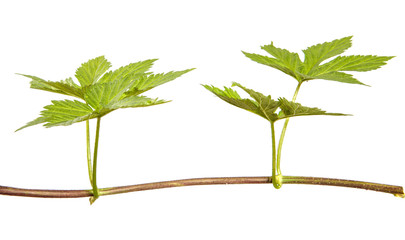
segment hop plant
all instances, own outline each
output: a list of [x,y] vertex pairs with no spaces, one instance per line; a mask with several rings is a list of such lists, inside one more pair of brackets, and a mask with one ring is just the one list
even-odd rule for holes
[[[242,51],[245,56],[256,62],[276,69],[296,79],[298,83],[291,102],[284,98],[280,98],[275,100],[268,96],[242,86],[238,83],[233,83],[233,86],[237,86],[249,94],[252,99],[242,99],[236,91],[227,87],[223,90],[213,86],[202,85],[207,89],[226,102],[256,114],[271,122],[272,142],[272,182],[275,188],[281,188],[283,181],[280,165],[281,151],[283,143],[290,117],[313,115],[328,115],[343,116],[348,114],[334,113],[329,113],[318,108],[305,107],[300,104],[295,102],[301,86],[304,82],[320,79],[352,84],[366,85],[347,72],[363,72],[377,69],[384,65],[393,57],[387,56],[361,55],[339,56],[352,45],[351,41],[352,37],[350,36],[309,47],[303,51],[305,59],[301,60],[298,54],[287,50],[275,47],[273,43],[260,47],[272,57]],[[284,125],[281,133],[277,151],[274,133],[274,123],[280,119],[285,119]]]
[[[92,204],[99,196],[99,192],[96,181],[97,157],[100,126],[100,121],[102,117],[117,109],[145,107],[167,103],[168,101],[155,98],[150,98],[140,95],[145,92],[158,86],[173,80],[194,69],[155,74],[147,72],[152,66],[157,59],[152,59],[129,64],[116,70],[106,71],[111,68],[111,63],[106,60],[104,56],[100,56],[82,64],[76,71],[75,76],[79,83],[78,85],[71,77],[61,81],[47,81],[35,76],[20,74],[31,79],[31,88],[41,90],[62,94],[77,98],[78,100],[53,100],[52,104],[45,106],[38,117],[15,131],[18,131],[31,126],[42,124],[46,127],[63,126],[67,126],[79,122],[86,121],[87,157],[89,177],[93,190],[93,196],[89,199]],[[90,140],[89,119],[97,119],[97,121],[93,160],[91,159]]]

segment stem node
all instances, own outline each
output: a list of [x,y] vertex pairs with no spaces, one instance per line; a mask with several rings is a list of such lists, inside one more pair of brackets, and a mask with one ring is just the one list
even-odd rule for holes
[[283,182],[283,178],[282,174],[278,174],[278,175],[273,176],[272,182],[274,187],[277,189],[280,189],[282,186]]

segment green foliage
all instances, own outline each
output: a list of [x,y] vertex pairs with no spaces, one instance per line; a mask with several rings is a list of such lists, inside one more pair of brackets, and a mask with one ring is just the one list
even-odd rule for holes
[[351,74],[345,73],[347,71],[354,71],[361,72],[374,70],[386,64],[392,57],[385,57],[370,55],[363,56],[361,55],[339,56],[321,65],[321,63],[344,52],[346,50],[351,47],[351,36],[320,44],[309,47],[303,51],[305,58],[303,62],[297,54],[284,49],[276,48],[273,44],[260,47],[274,57],[271,57],[255,54],[243,52],[245,56],[256,62],[275,68],[293,77],[300,82],[316,79],[330,80],[339,82],[364,85],[363,83],[354,78]]
[[35,76],[20,74],[31,79],[31,88],[41,90],[62,94],[78,98],[82,101],[73,100],[52,101],[52,104],[45,106],[39,117],[23,126],[17,130],[43,123],[45,127],[64,126],[94,118],[101,117],[111,112],[120,108],[130,108],[151,106],[169,102],[163,100],[147,98],[138,95],[162,84],[171,81],[192,70],[188,69],[183,71],[171,72],[164,74],[152,74],[147,72],[152,66],[157,59],[152,59],[129,64],[116,70],[106,72],[112,65],[102,56],[101,56],[82,64],[76,71],[76,77],[80,84],[76,84],[71,77],[59,82],[47,81]]
[[104,56],[101,56],[94,59],[92,59],[87,62],[82,64],[77,70],[75,75],[77,79],[80,83],[82,87],[88,86],[93,84],[94,83],[111,67],[111,63],[106,60]]
[[[351,47],[351,36],[308,47],[303,51],[305,59],[302,61],[297,53],[291,52],[285,49],[278,48],[274,46],[273,42],[269,45],[265,45],[260,47],[272,56],[271,57],[242,51],[245,56],[256,62],[279,70],[299,81],[291,102],[285,98],[272,99],[270,95],[266,95],[244,87],[240,84],[234,82],[232,86],[237,86],[246,92],[253,99],[247,99],[241,98],[237,92],[230,88],[226,88],[222,90],[213,86],[202,85],[207,89],[223,100],[233,105],[259,115],[269,121],[271,126],[272,144],[272,180],[274,187],[278,189],[282,186],[283,179],[280,168],[280,161],[281,151],[287,127],[289,122],[289,118],[300,116],[323,115],[344,116],[348,114],[334,113],[330,113],[318,108],[307,107],[295,102],[301,85],[306,81],[317,79],[321,79],[347,83],[365,85],[350,74],[345,72],[352,71],[363,72],[377,69],[386,64],[392,57],[385,57],[370,55],[365,55],[337,56],[346,50]],[[285,119],[283,128],[281,132],[277,150],[276,152],[275,128],[274,123],[280,119]]]
[[[155,98],[154,99],[138,95],[140,94],[179,77],[194,69],[189,69],[181,71],[173,71],[166,73],[154,74],[147,72],[152,66],[157,59],[152,59],[129,64],[113,71],[105,72],[111,67],[111,63],[106,60],[103,55],[83,63],[76,71],[75,75],[80,85],[76,84],[72,78],[57,82],[47,81],[35,76],[19,74],[23,76],[31,79],[31,88],[46,91],[62,94],[78,98],[80,100],[55,100],[49,105],[45,106],[39,117],[15,131],[43,123],[45,127],[61,126],[65,126],[82,121],[86,121],[86,135],[87,163],[90,183],[92,186],[92,196],[89,201],[92,205],[101,194],[97,186],[97,167],[98,147],[101,117],[115,110],[122,108],[131,108],[152,106],[169,102]],[[93,158],[91,155],[89,119],[97,118]]]
[[84,103],[76,100],[73,101],[69,100],[64,100],[58,101],[54,100],[51,105],[47,105],[41,113],[41,118],[45,119],[47,123],[43,126],[49,127],[63,125],[70,125],[76,122],[83,121],[92,117],[93,111],[91,107]]
[[129,75],[138,75],[139,77],[145,74],[145,72],[149,70],[157,59],[148,59],[150,60],[141,61],[134,63],[129,64],[118,69],[113,71],[110,71],[103,75],[101,79],[97,82],[101,83],[110,82],[119,79],[127,77]]
[[259,93],[256,93],[259,99],[261,96],[261,101],[262,105],[259,104],[258,101],[250,99],[242,99],[237,92],[230,88],[224,87],[226,89],[222,90],[213,86],[203,85],[206,89],[210,91],[223,100],[235,106],[246,110],[256,114],[268,120],[272,119],[273,115],[276,115],[271,110],[265,111],[262,110],[267,102],[267,107],[276,103],[270,96],[265,96]]
[[305,58],[302,71],[303,74],[307,74],[313,69],[319,66],[320,63],[330,58],[342,54],[346,50],[352,46],[351,40],[352,36],[334,40],[330,42],[327,42],[309,47],[303,51]]
[[153,88],[163,84],[171,81],[179,77],[188,72],[194,70],[192,69],[186,69],[188,70],[178,71],[173,71],[166,73],[142,75],[134,83],[129,90],[129,91],[126,92],[126,96],[138,95]]
[[68,79],[56,82],[43,80],[43,79],[33,76],[21,74],[18,74],[32,79],[30,83],[31,87],[31,88],[41,90],[57,93],[71,96],[76,97],[82,99],[84,97],[82,89],[77,84],[76,85],[72,79],[73,78],[68,78]]
[[318,108],[313,108],[302,106],[301,104],[294,102],[286,100],[288,99],[283,98],[279,98],[278,100],[280,104],[280,108],[281,110],[278,115],[278,119],[282,119],[287,118],[299,116],[323,115],[342,116],[347,116],[350,114],[334,113],[330,113],[325,111]]
[[284,62],[278,59],[266,56],[244,52],[242,51],[245,55],[245,56],[258,63],[269,66],[279,70],[295,78],[301,82],[301,78],[299,74],[298,76],[298,71],[294,71],[294,68],[291,68],[282,63]]
[[203,85],[206,89],[210,91],[223,100],[235,106],[246,110],[256,114],[262,117],[271,122],[287,118],[299,116],[321,115],[325,115],[344,116],[348,114],[334,113],[330,113],[322,110],[318,108],[313,108],[302,106],[301,104],[290,101],[284,98],[280,98],[277,100],[272,99],[270,95],[267,96],[263,94],[247,88],[238,83],[234,82],[232,86],[236,86],[240,88],[246,92],[253,99],[245,99],[241,98],[239,94],[235,90],[226,87],[222,90],[213,86]]

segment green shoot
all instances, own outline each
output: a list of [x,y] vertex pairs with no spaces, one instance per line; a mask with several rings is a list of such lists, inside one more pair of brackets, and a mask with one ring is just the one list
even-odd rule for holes
[[272,99],[270,95],[266,96],[263,94],[247,88],[238,83],[234,82],[232,86],[237,86],[249,94],[252,99],[242,99],[237,92],[230,88],[226,88],[222,90],[213,86],[202,85],[207,89],[223,100],[235,106],[256,114],[269,121],[271,126],[272,146],[272,163],[273,167],[272,172],[272,182],[275,188],[280,188],[282,184],[282,177],[281,173],[277,168],[277,162],[275,146],[276,146],[274,124],[277,120],[288,119],[291,117],[318,115],[323,115],[344,116],[348,114],[334,113],[330,113],[317,108],[306,107],[301,105],[301,104],[290,101],[284,98],[280,98],[277,100]]
[[[346,73],[352,71],[363,72],[377,69],[386,64],[387,61],[393,58],[389,56],[360,55],[342,56],[338,56],[351,47],[351,36],[309,47],[303,51],[305,59],[301,60],[298,54],[287,50],[275,47],[273,43],[260,47],[272,56],[271,57],[242,51],[245,56],[256,62],[276,69],[292,77],[297,80],[297,86],[291,102],[284,98],[280,98],[275,100],[270,97],[246,88],[235,82],[232,86],[238,86],[250,95],[254,99],[242,99],[237,92],[229,88],[222,90],[212,86],[204,85],[204,87],[226,102],[238,107],[254,113],[271,122],[273,155],[272,153],[273,165],[272,180],[274,187],[280,188],[282,184],[282,178],[280,165],[281,155],[281,151],[290,117],[314,115],[330,115],[341,116],[347,114],[332,113],[328,113],[317,108],[313,108],[305,107],[295,102],[302,84],[311,80],[320,79],[353,84],[367,85],[354,78],[352,74]],[[275,121],[285,119],[278,144],[277,153],[275,149],[274,126]]]
[[[147,72],[152,66],[157,59],[151,59],[130,64],[113,71],[105,72],[111,67],[111,63],[106,60],[103,55],[87,62],[82,64],[77,70],[75,76],[79,83],[75,83],[72,78],[56,82],[52,81],[47,81],[35,76],[20,74],[31,79],[31,88],[71,96],[80,100],[57,100],[51,101],[52,104],[45,106],[39,117],[30,122],[15,131],[39,124],[43,124],[45,127],[66,126],[79,122],[86,121],[86,141],[88,172],[93,195],[90,199],[91,204],[95,201],[100,194],[97,185],[97,161],[101,118],[107,114],[118,109],[144,107],[162,104],[169,102],[156,98],[150,98],[139,95],[158,86],[171,81],[194,69],[157,74]],[[91,159],[89,120],[95,118],[97,120],[93,159]]]
[[[218,88],[210,85],[202,85],[208,90],[229,104],[256,114],[270,123],[271,130],[272,154],[272,175],[260,177],[227,177],[186,179],[104,188],[97,188],[97,167],[101,122],[102,117],[113,111],[123,108],[132,108],[152,106],[169,102],[156,98],[149,98],[140,94],[179,77],[194,69],[155,74],[148,72],[157,59],[152,59],[129,64],[112,71],[111,64],[102,56],[89,60],[78,68],[75,75],[76,80],[70,78],[60,81],[48,81],[35,76],[19,74],[30,79],[31,88],[65,95],[77,99],[54,100],[40,112],[40,116],[15,131],[40,124],[46,127],[65,126],[80,122],[86,122],[86,156],[91,189],[83,190],[58,190],[26,189],[0,186],[0,194],[5,195],[30,197],[63,198],[90,197],[91,205],[100,196],[147,190],[182,186],[228,184],[253,184],[272,183],[277,190],[284,184],[305,184],[348,187],[389,193],[399,197],[405,197],[403,187],[391,185],[368,182],[339,179],[282,175],[280,164],[282,147],[290,117],[295,117],[324,115],[331,116],[347,116],[347,114],[328,112],[315,107],[308,107],[296,102],[299,91],[305,82],[320,79],[353,84],[366,85],[347,72],[363,72],[378,69],[393,57],[366,55],[338,56],[351,47],[351,36],[332,41],[315,45],[303,50],[305,57],[302,61],[297,53],[275,47],[273,43],[261,47],[271,56],[243,52],[245,56],[256,62],[277,69],[297,80],[297,86],[291,101],[283,97],[274,98],[234,82],[231,87]],[[91,149],[90,138],[90,119],[97,119],[93,153]],[[277,147],[275,132],[276,122],[284,121]],[[249,97],[243,99],[234,88],[244,91]]]

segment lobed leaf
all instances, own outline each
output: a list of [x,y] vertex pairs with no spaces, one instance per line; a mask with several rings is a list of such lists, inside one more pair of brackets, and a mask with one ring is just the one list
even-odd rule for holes
[[297,74],[294,70],[295,70],[295,66],[292,70],[289,65],[284,64],[283,62],[278,59],[272,58],[265,56],[262,55],[249,53],[242,51],[243,54],[251,60],[256,62],[279,70],[297,79],[298,75]]
[[122,98],[124,93],[128,90],[133,83],[131,76],[126,76],[125,78],[116,80],[112,82],[98,83],[94,84],[87,89],[84,95],[86,102],[97,111],[100,111],[104,107],[117,101]]
[[68,78],[65,80],[60,81],[56,82],[51,81],[47,81],[38,77],[29,75],[21,74],[17,74],[19,75],[30,78],[32,79],[30,83],[30,87],[34,89],[42,90],[61,94],[77,97],[83,99],[83,92],[81,88],[71,79],[73,78]]
[[171,72],[164,74],[155,74],[146,73],[157,59],[151,59],[129,64],[116,70],[105,73],[112,65],[103,57],[105,56],[101,56],[82,64],[76,71],[76,76],[79,81],[81,86],[77,85],[71,78],[62,81],[56,82],[47,81],[34,76],[19,74],[32,79],[31,84],[32,88],[63,94],[76,97],[83,99],[86,103],[78,101],[65,100],[61,101],[52,101],[52,105],[47,105],[40,114],[41,116],[16,130],[18,131],[27,127],[44,123],[44,127],[49,127],[63,125],[69,125],[78,122],[97,117],[102,117],[110,112],[120,108],[130,108],[151,106],[169,102],[164,100],[147,98],[142,96],[135,96],[140,93],[175,79],[188,72],[194,69],[188,69],[183,71]]
[[172,81],[177,78],[188,72],[189,72],[195,69],[194,68],[181,71],[173,71],[166,73],[144,75],[137,79],[131,88],[126,94],[127,96],[134,95],[138,95],[153,88],[168,82]]
[[333,72],[325,73],[320,75],[314,76],[306,76],[307,78],[307,80],[315,79],[319,79],[335,81],[345,83],[354,84],[367,85],[363,83],[354,78],[353,75],[342,72],[339,72],[335,71]]
[[339,56],[322,65],[318,65],[324,60],[342,53],[351,46],[351,37],[347,37],[345,38],[339,39],[310,47],[304,51],[306,57],[304,63],[304,68],[301,74],[304,76],[304,80],[320,79],[336,81],[346,83],[366,85],[356,79],[350,74],[345,73],[341,71],[359,71],[359,72],[375,70],[386,64],[387,61],[394,57],[367,55],[361,55]]
[[297,73],[302,66],[302,62],[299,57],[297,53],[291,52],[285,49],[278,48],[274,46],[273,42],[269,45],[265,45],[261,47],[264,50],[270,54],[278,60],[283,63],[283,65],[287,67],[287,68],[295,74],[292,76],[298,80],[300,79],[297,75]]
[[204,87],[208,90],[215,94],[218,97],[228,103],[235,106],[246,110],[256,114],[262,117],[267,119],[265,115],[260,111],[260,108],[256,102],[249,99],[242,99],[236,91],[230,88],[224,87],[224,90],[222,90],[213,86],[207,85],[201,85]]
[[319,65],[324,61],[336,56],[342,53],[352,46],[351,40],[352,36],[349,36],[309,47],[303,51],[305,56],[304,62],[301,61],[297,53],[291,52],[285,49],[277,48],[273,44],[262,46],[262,49],[270,54],[275,58],[243,52],[249,58],[254,61],[277,69],[295,78],[300,82],[316,79],[320,79],[336,81],[346,83],[366,85],[356,79],[351,75],[342,71],[368,71],[377,69],[382,66],[393,57],[387,56],[360,55],[344,56],[339,56],[324,64]]
[[[223,100],[233,105],[243,109],[247,110],[256,114],[262,117],[271,122],[291,117],[301,116],[318,115],[323,115],[346,116],[346,114],[336,113],[330,113],[325,111],[318,108],[313,108],[302,106],[301,104],[289,101],[284,98],[280,98],[276,100],[271,99],[271,96],[266,96],[261,93],[255,91],[244,87],[238,83],[233,83],[233,86],[238,86],[249,94],[254,100],[248,99],[242,99],[237,92],[229,88],[222,90],[212,86],[203,85],[206,89],[212,92],[217,96]],[[281,110],[277,113],[275,112],[279,109]]]
[[322,75],[323,74],[336,71],[364,71],[362,72],[368,71],[375,70],[386,64],[386,62],[394,57],[379,56],[369,55],[352,55],[350,56],[341,56],[337,57],[329,62],[322,65],[315,69],[311,75],[312,76]]
[[83,63],[76,71],[76,77],[80,83],[82,87],[88,86],[93,84],[111,67],[111,63],[106,60],[104,56],[102,56],[92,59],[87,62]]
[[169,102],[170,101],[161,100],[157,99],[153,99],[142,96],[130,96],[125,98],[106,106],[106,109],[111,110],[113,110],[121,108],[128,108],[143,107],[161,104]]
[[303,50],[305,57],[302,72],[304,74],[309,74],[312,69],[317,66],[322,62],[330,58],[338,55],[342,53],[346,50],[352,46],[351,40],[352,36],[334,40],[330,42],[326,42],[321,44],[314,45]]
[[290,101],[284,98],[279,98],[278,101],[280,105],[281,112],[279,113],[278,120],[286,118],[294,117],[299,116],[321,115],[345,116],[347,116],[347,114],[337,113],[330,113],[325,111],[318,108],[314,108],[302,106],[301,104]]
[[266,96],[261,93],[255,91],[242,86],[239,83],[233,82],[232,86],[237,86],[242,89],[250,95],[256,102],[262,114],[261,116],[265,116],[266,119],[270,121],[275,121],[277,118],[275,112],[279,106],[279,102],[276,101],[272,99],[270,95]]
[[44,126],[46,127],[50,127],[64,125],[64,126],[96,117],[93,113],[93,109],[85,103],[75,100],[74,101],[68,100],[54,100],[51,105],[45,106],[43,111],[41,111],[41,116],[18,129],[15,131],[18,131],[27,127],[32,126],[39,124],[45,123]]
[[118,79],[122,79],[127,77],[129,75],[133,76],[134,78],[143,74],[151,68],[153,64],[157,59],[148,59],[150,60],[141,61],[134,63],[129,64],[118,69],[113,71],[108,72],[105,74],[103,76],[98,82],[98,83],[111,82]]
[[51,105],[47,105],[41,113],[41,115],[45,118],[47,122],[44,126],[49,127],[61,125],[70,125],[76,122],[83,121],[95,117],[93,113],[93,109],[86,104],[76,100],[73,101],[69,100],[64,100],[58,101],[54,100]]
[[44,123],[46,122],[46,118],[45,118],[41,116],[42,117],[39,117],[34,120],[29,122],[25,125],[21,127],[14,131],[16,132],[28,127]]

